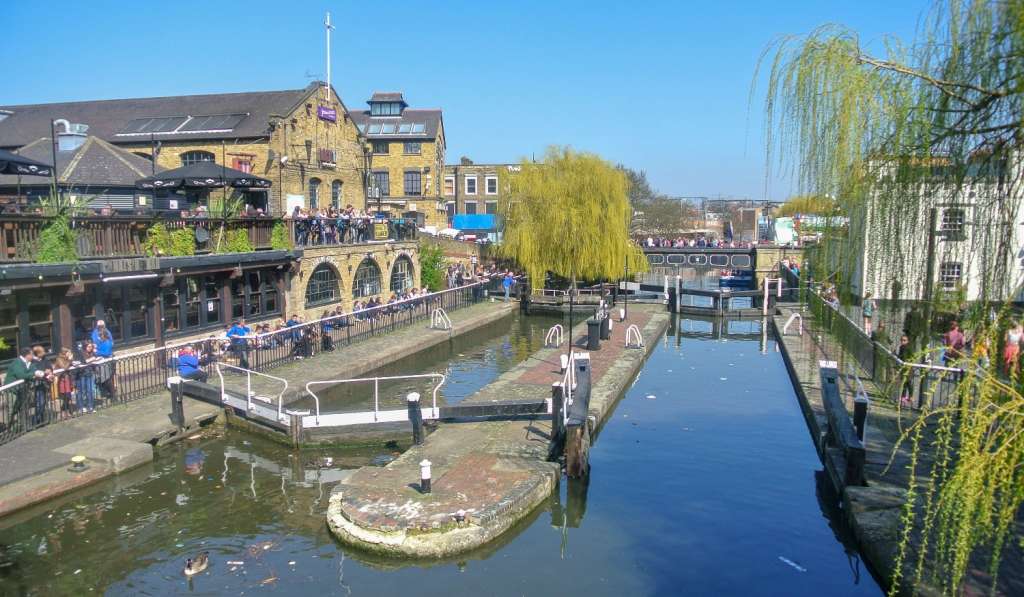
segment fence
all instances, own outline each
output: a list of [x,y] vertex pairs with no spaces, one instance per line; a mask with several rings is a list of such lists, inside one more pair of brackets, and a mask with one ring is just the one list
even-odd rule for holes
[[944,406],[957,400],[957,385],[964,375],[964,370],[933,365],[929,363],[910,363],[902,360],[888,348],[871,339],[863,329],[843,313],[826,302],[808,284],[802,294],[802,298],[821,328],[837,339],[845,352],[853,358],[861,370],[893,401],[899,400],[903,405],[915,408]]
[[372,337],[386,334],[421,321],[428,321],[434,308],[442,308],[449,312],[480,302],[495,282],[488,280],[420,296],[390,304],[346,313],[269,332],[235,339],[216,337],[130,353],[55,372],[54,380],[59,380],[60,375],[69,375],[73,382],[74,396],[61,394],[48,379],[14,383],[0,387],[0,444],[53,422],[85,414],[93,410],[133,401],[166,387],[166,378],[178,374],[178,353],[187,345],[204,358],[200,362],[202,370],[210,376],[218,362],[230,361],[245,369],[264,371],[299,358],[308,358],[324,351],[338,350]]

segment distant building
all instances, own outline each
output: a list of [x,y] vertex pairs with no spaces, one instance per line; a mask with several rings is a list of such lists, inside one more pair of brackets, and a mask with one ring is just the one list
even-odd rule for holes
[[401,92],[375,92],[368,101],[369,109],[351,115],[370,144],[368,194],[367,208],[372,209],[379,203],[382,209],[401,214],[416,212],[423,214],[424,224],[433,226],[444,225],[444,208],[439,204],[440,194],[438,179],[443,169],[446,145],[442,113],[440,109],[410,109]]
[[[500,173],[516,171],[521,167],[517,164],[477,164],[464,156],[458,165],[447,165],[444,172],[443,193],[449,227],[454,227],[456,217],[484,215],[492,216],[488,219],[474,218],[463,221],[472,222],[474,226],[483,226],[489,223],[488,233],[497,232],[498,224],[497,220],[498,206],[503,194],[500,182]],[[475,228],[472,233],[480,233]]]
[[[279,214],[296,206],[317,207],[353,205],[364,207],[368,156],[365,143],[345,105],[335,91],[315,81],[304,88],[288,90],[0,106],[0,148],[16,150],[50,136],[52,119],[61,119],[88,127],[88,134],[130,152],[169,169],[207,160],[272,180],[271,190],[244,191],[246,203]],[[156,208],[171,209],[171,196],[158,194],[154,199]],[[176,199],[184,207],[196,200],[186,195]],[[141,206],[119,202],[117,208],[125,209]]]

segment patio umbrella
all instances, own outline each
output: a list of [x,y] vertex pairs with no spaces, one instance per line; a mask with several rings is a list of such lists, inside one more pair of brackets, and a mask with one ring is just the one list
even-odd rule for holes
[[19,155],[5,150],[0,150],[0,174],[45,176],[48,177],[52,175],[52,168],[51,166]]
[[241,188],[268,188],[272,185],[270,180],[254,176],[249,173],[219,165],[213,162],[204,161],[162,172],[136,181],[136,186],[141,189],[186,188],[197,189],[226,187]]

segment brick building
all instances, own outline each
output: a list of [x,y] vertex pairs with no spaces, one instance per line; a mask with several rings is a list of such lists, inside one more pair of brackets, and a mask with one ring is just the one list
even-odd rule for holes
[[369,139],[371,152],[369,159],[371,175],[368,194],[374,194],[368,201],[368,207],[374,208],[379,200],[381,208],[404,215],[410,212],[417,212],[423,216],[423,225],[445,227],[445,217],[437,178],[443,170],[446,144],[441,109],[410,109],[402,94],[397,92],[375,92],[368,101],[369,109],[351,114],[359,129]]
[[[278,214],[293,206],[318,207],[351,204],[361,208],[365,205],[366,172],[369,158],[365,141],[340,97],[322,83],[314,82],[302,89],[289,90],[4,106],[0,106],[0,148],[16,150],[50,135],[52,119],[60,119],[88,127],[88,134],[145,158],[164,168],[175,168],[198,161],[210,161],[267,178],[274,183],[270,190],[244,191],[246,202]],[[175,197],[158,195],[148,204],[158,208],[171,208],[170,200],[176,198],[180,206],[202,201],[198,196]],[[138,207],[130,196],[113,206],[121,211]]]
[[[449,227],[454,224],[456,216],[496,215],[499,202],[502,196],[500,180],[501,173],[517,171],[521,167],[517,164],[476,164],[468,158],[462,157],[459,165],[447,165],[444,170],[443,193]],[[492,217],[492,228],[496,229],[497,223]]]

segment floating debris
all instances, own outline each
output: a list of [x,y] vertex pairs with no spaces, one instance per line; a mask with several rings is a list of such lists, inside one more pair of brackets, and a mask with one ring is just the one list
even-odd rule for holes
[[74,571],[74,575],[77,575],[82,572],[82,569],[77,569]]
[[723,381],[727,381],[727,377],[720,377],[720,380]]
[[807,571],[807,569],[801,566],[795,562],[781,555],[777,557],[779,560],[797,570],[797,571],[802,573]]
[[238,560],[232,560],[226,562],[227,565],[236,566],[242,566],[244,565],[244,561]]
[[646,399],[652,400],[656,399],[656,396],[653,394],[648,394],[646,397]]
[[290,566],[294,566],[296,565],[296,561],[292,560],[293,561],[289,561],[288,564]]

